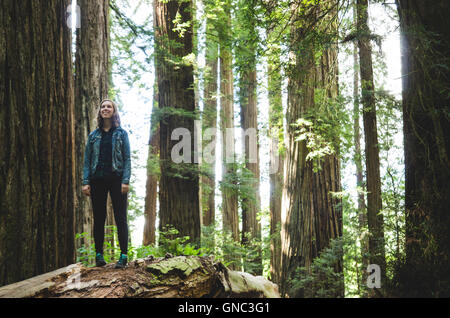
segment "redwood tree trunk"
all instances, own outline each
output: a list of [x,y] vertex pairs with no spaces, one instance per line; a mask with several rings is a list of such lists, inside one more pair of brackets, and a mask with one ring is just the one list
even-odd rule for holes
[[150,132],[149,149],[147,163],[147,171],[146,192],[144,214],[145,218],[145,222],[143,236],[143,245],[145,246],[157,243],[156,242],[156,229],[157,203],[159,172],[158,158],[160,143],[160,129],[159,122],[156,117],[157,111],[156,112],[157,106],[158,94],[156,84],[154,88],[154,93]]
[[[329,246],[331,240],[340,238],[342,234],[342,220],[341,201],[331,193],[341,191],[340,180],[340,167],[337,153],[326,155],[320,159],[321,169],[315,170],[312,160],[306,160],[309,150],[305,140],[298,140],[298,129],[295,125],[298,119],[302,118],[315,109],[319,109],[315,102],[316,88],[326,91],[327,97],[332,99],[337,96],[337,51],[333,44],[322,51],[322,55],[318,60],[314,40],[308,37],[308,29],[315,24],[316,17],[320,9],[329,11],[328,7],[320,5],[311,5],[300,13],[294,4],[293,12],[301,22],[301,27],[293,26],[291,48],[295,55],[294,68],[289,70],[288,85],[287,131],[285,169],[283,192],[281,237],[282,243],[281,276],[281,289],[283,294],[290,293],[290,297],[298,297],[306,295],[304,290],[292,290],[289,285],[289,280],[294,278],[296,269],[303,266],[309,272],[313,261],[323,249]],[[334,269],[336,273],[342,273],[342,260],[338,260]],[[343,282],[336,292],[336,296],[343,297]],[[336,26],[334,21],[330,20],[322,25]],[[327,1],[326,4],[334,4],[334,1]],[[333,12],[328,12],[331,20]]]
[[359,34],[358,42],[360,63],[361,84],[363,113],[363,119],[365,142],[366,182],[367,186],[367,218],[369,234],[369,260],[371,264],[379,265],[381,270],[381,281],[382,287],[385,283],[386,268],[385,251],[384,226],[383,216],[381,212],[382,206],[379,149],[377,129],[376,106],[374,91],[373,67],[372,62],[372,50],[370,40],[370,30],[368,24],[368,0],[357,0],[357,27]]
[[[202,118],[203,132],[207,129],[217,129],[217,113],[218,67],[218,63],[219,45],[217,41],[217,32],[214,27],[214,20],[207,18],[206,27],[207,32],[206,37],[206,68],[204,92],[204,106]],[[202,207],[203,226],[210,226],[214,224],[215,220],[215,189],[216,145],[216,135],[212,135],[210,140],[203,140],[203,150],[209,151],[205,148],[207,145],[211,147],[211,152],[207,154],[210,160],[206,161],[207,158],[204,156],[202,163],[209,175],[202,177],[202,193],[204,197]]]
[[[354,132],[354,160],[356,168],[356,184],[358,193],[357,198],[358,219],[359,227],[361,250],[362,268],[361,275],[359,275],[360,270],[357,270],[358,278],[358,291],[366,281],[367,273],[366,271],[369,261],[367,256],[369,251],[368,244],[367,216],[364,192],[365,187],[364,182],[362,161],[363,157],[361,149],[360,111],[361,113],[360,104],[359,89],[360,85],[359,76],[359,65],[358,46],[356,42],[353,45],[354,72],[353,91],[353,112],[354,126],[353,124]],[[356,0],[353,10],[353,16],[355,25],[357,23]]]
[[[271,252],[270,267],[270,275],[272,282],[280,284],[281,258],[281,242],[280,238],[281,222],[281,209],[283,185],[284,159],[284,141],[282,93],[282,76],[280,70],[281,66],[280,53],[280,49],[274,45],[268,51],[268,76],[269,122],[270,154],[270,215],[270,248]],[[267,29],[268,37],[270,41],[274,41],[272,38],[275,37],[276,44],[280,41],[276,37],[281,30],[279,26],[275,25],[269,25]]]
[[[76,202],[75,206],[76,216],[76,233],[87,232],[89,237],[93,237],[93,215],[89,197],[85,196],[81,190],[82,184],[84,152],[89,133],[97,128],[97,113],[101,100],[108,97],[109,65],[109,0],[80,0],[76,2],[80,7],[80,26],[77,30],[76,48],[75,81],[75,137],[76,159]],[[77,248],[84,244],[89,245],[88,241],[76,242]]]
[[[224,5],[224,12],[218,23],[220,47],[220,54],[219,56],[220,62],[220,129],[222,140],[221,150],[222,160],[222,179],[220,187],[222,194],[222,226],[223,230],[226,235],[231,234],[231,239],[235,242],[240,242],[239,231],[238,198],[236,175],[236,162],[235,149],[234,126],[234,103],[233,82],[231,30],[231,2],[227,0]],[[229,268],[236,269],[240,266],[240,259],[228,251],[225,251],[225,259],[231,263]]]
[[66,23],[66,10],[69,1],[18,1],[5,0],[0,3],[0,142],[2,148],[0,158],[0,285],[11,283],[73,263],[75,258],[74,243],[75,230],[74,203],[75,161],[74,128],[74,104],[71,51],[71,30]]
[[[260,195],[259,190],[260,186],[259,147],[257,95],[256,49],[258,38],[256,27],[256,15],[253,1],[244,0],[240,9],[239,17],[244,30],[246,30],[242,37],[241,42],[237,49],[238,53],[239,83],[240,116],[243,133],[242,140],[243,152],[245,160],[245,166],[252,174],[251,178],[243,184],[250,189],[249,196],[242,199],[242,240],[243,245],[249,245],[249,240],[261,241],[261,225],[256,216],[260,211]],[[259,249],[255,258],[247,260],[254,264],[250,268],[253,273],[258,275],[262,275],[262,263],[261,250]],[[244,267],[246,271],[251,270]]]
[[283,147],[283,140],[279,138],[283,130],[283,119],[282,98],[281,94],[282,90],[281,74],[275,70],[277,66],[269,63],[269,106],[270,156],[271,160],[270,165],[270,229],[271,243],[270,247],[271,251],[270,273],[271,279],[274,283],[280,283],[281,243],[280,237],[281,221],[281,210],[283,182],[283,168],[284,162],[283,158],[284,154],[280,153],[279,149]]
[[[155,36],[156,56],[156,75],[158,86],[158,105],[163,117],[160,122],[160,163],[161,173],[159,189],[160,215],[160,229],[168,225],[175,227],[179,232],[179,236],[189,236],[191,241],[199,243],[200,237],[199,181],[198,166],[194,161],[194,121],[195,103],[193,66],[181,59],[193,52],[193,34],[192,23],[178,31],[173,22],[185,23],[192,20],[192,1],[154,1]],[[186,128],[190,133],[190,141],[191,149],[187,149],[191,163],[174,163],[171,157],[172,147],[180,141],[171,139],[172,132],[177,128]]]
[[237,192],[234,186],[236,185],[235,176],[236,178],[235,155],[227,157],[227,153],[231,152],[234,153],[234,127],[233,86],[233,80],[231,66],[231,54],[221,49],[221,54],[220,61],[221,65],[220,69],[221,75],[221,111],[220,116],[222,139],[222,199],[223,227],[225,231],[231,232],[233,238],[237,243],[239,240],[239,231],[238,202]]
[[231,25],[230,3],[228,1],[225,6],[225,14],[223,24],[219,34],[220,38],[220,103],[221,107],[220,118],[220,127],[222,135],[222,175],[223,181],[229,185],[222,185],[222,199],[223,227],[225,231],[231,232],[233,239],[239,243],[239,225],[238,210],[237,191],[231,186],[236,184],[234,177],[236,173],[235,162],[234,117],[234,104],[232,58],[230,29]]
[[406,265],[400,276],[403,296],[416,297],[450,297],[450,275],[448,270],[450,266],[450,216],[448,212],[448,205],[450,201],[450,189],[449,185],[450,175],[449,163],[450,145],[450,126],[448,120],[450,97],[450,73],[449,69],[450,43],[450,30],[448,26],[448,18],[450,14],[450,1],[441,0],[430,3],[423,1],[399,0],[398,4],[402,37],[403,118],[404,124],[405,174],[406,242]]

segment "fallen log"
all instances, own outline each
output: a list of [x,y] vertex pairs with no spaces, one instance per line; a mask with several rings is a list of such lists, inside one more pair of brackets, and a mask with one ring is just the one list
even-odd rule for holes
[[243,272],[231,271],[220,262],[216,262],[210,257],[186,256],[179,256],[175,257],[156,258],[152,257],[131,261],[125,269],[114,269],[114,264],[108,264],[103,267],[87,267],[79,263],[70,265],[60,269],[0,288],[0,297],[5,298],[118,298],[128,297],[133,298],[195,298],[206,297],[217,298],[238,297],[255,298],[280,298],[277,285],[260,276],[254,276]]

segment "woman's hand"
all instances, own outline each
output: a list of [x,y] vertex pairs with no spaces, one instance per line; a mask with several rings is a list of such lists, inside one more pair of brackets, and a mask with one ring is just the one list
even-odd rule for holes
[[127,184],[122,184],[121,186],[121,190],[122,194],[125,194],[129,192],[129,185]]
[[90,185],[83,185],[82,190],[82,191],[86,196],[90,196]]

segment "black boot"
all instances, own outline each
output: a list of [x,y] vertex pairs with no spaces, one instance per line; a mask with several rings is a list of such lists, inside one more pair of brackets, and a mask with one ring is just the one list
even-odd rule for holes
[[126,267],[127,263],[127,255],[123,254],[121,254],[119,259],[115,266],[115,268],[122,268]]
[[106,265],[106,263],[104,259],[103,254],[99,253],[97,253],[96,256],[96,267],[100,267]]

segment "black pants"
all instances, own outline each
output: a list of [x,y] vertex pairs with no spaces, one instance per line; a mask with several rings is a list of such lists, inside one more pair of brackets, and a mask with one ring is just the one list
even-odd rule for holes
[[91,200],[93,209],[94,221],[94,237],[96,253],[103,253],[104,233],[105,222],[107,213],[107,194],[110,193],[118,235],[120,249],[122,254],[127,254],[128,244],[127,203],[128,205],[127,194],[121,194],[121,180],[118,176],[114,178],[109,178],[93,180],[91,182]]

